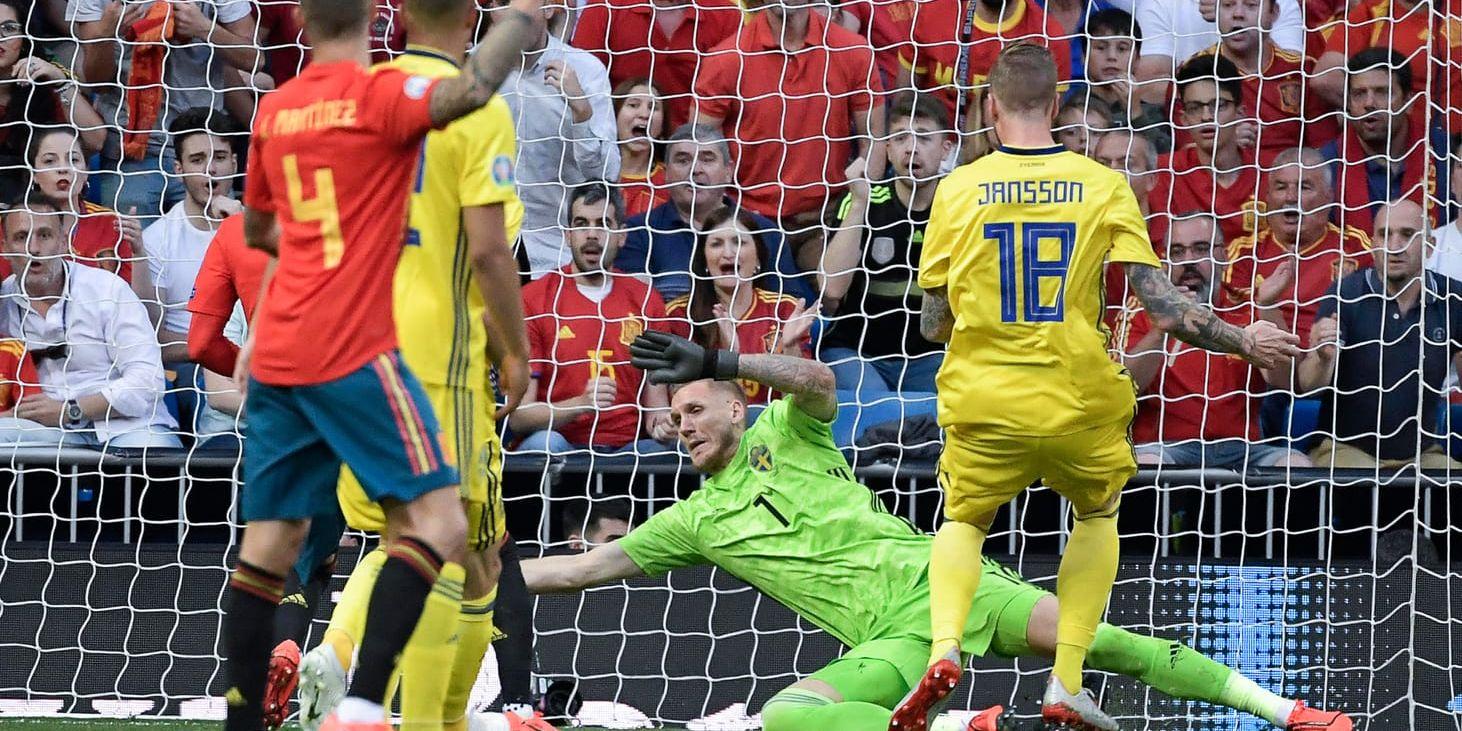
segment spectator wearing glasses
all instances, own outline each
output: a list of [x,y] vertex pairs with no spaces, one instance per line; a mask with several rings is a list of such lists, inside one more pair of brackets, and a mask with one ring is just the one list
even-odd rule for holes
[[1428,127],[1428,101],[1426,95],[1415,93],[1415,80],[1404,58],[1392,49],[1376,47],[1356,53],[1348,63],[1346,118],[1343,135],[1322,146],[1320,152],[1333,162],[1337,198],[1342,205],[1341,221],[1362,230],[1371,230],[1374,213],[1383,202],[1406,199],[1426,207],[1428,196],[1448,201],[1447,177],[1436,174],[1450,147],[1446,130],[1439,126]]
[[181,446],[173,431],[177,424],[163,404],[164,377],[159,347],[144,307],[125,282],[110,272],[73,263],[67,256],[62,213],[52,204],[34,197],[0,215],[4,254],[14,272],[0,286],[0,331],[23,341],[36,363],[41,393],[25,395],[9,414],[0,430],[0,443],[129,448]]
[[1243,120],[1244,92],[1238,70],[1231,61],[1221,56],[1198,56],[1183,66],[1176,80],[1182,130],[1190,135],[1192,142],[1172,152],[1158,167],[1168,171],[1161,175],[1150,195],[1150,210],[1161,213],[1192,210],[1211,211],[1217,216],[1226,240],[1233,241],[1251,230],[1260,172],[1255,153],[1256,127],[1252,121]]
[[1319,308],[1311,331],[1312,349],[1297,368],[1299,391],[1321,391],[1320,428],[1331,434],[1309,456],[1319,466],[1371,469],[1419,464],[1424,469],[1462,469],[1462,464],[1448,456],[1434,430],[1449,369],[1462,362],[1462,283],[1422,269],[1427,253],[1426,218],[1420,206],[1406,199],[1384,205],[1377,215],[1373,239],[1375,265],[1351,274],[1333,286]]
[[99,85],[98,108],[109,129],[102,156],[99,196],[103,204],[122,211],[133,209],[148,222],[183,196],[182,186],[170,178],[175,163],[166,132],[178,115],[197,106],[223,111],[226,91],[232,87],[245,94],[237,75],[260,71],[261,55],[256,43],[256,25],[250,0],[199,0],[143,3],[106,0],[70,0],[66,15],[81,43],[80,78],[89,85]]
[[[1307,457],[1282,445],[1259,443],[1260,395],[1266,388],[1260,373],[1243,359],[1190,347],[1152,326],[1145,311],[1136,310],[1118,338],[1125,346],[1122,362],[1128,368],[1140,395],[1133,432],[1138,463],[1242,470],[1249,466],[1310,466]],[[1230,302],[1222,285],[1227,257],[1221,230],[1211,213],[1189,212],[1175,216],[1169,228],[1165,259],[1171,282],[1195,300],[1214,309],[1226,321],[1240,328],[1253,324],[1252,308]]]
[[[71,124],[86,130],[83,141],[90,152],[99,150],[107,135],[101,117],[65,70],[40,56],[26,32],[26,26],[34,4],[17,0],[0,0],[0,177],[20,182],[25,178],[15,174],[37,132],[61,124]],[[16,196],[24,190],[0,190],[0,194]]]

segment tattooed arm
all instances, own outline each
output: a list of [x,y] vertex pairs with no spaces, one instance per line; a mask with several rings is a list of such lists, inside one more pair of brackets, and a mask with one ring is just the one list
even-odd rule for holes
[[817,361],[796,356],[764,354],[741,354],[738,359],[737,377],[758,382],[775,390],[789,394],[795,405],[805,413],[824,422],[832,422],[837,414],[836,386],[833,373],[829,367]]
[[936,343],[948,343],[951,337],[954,319],[948,300],[947,288],[942,287],[932,290],[925,290],[922,302],[920,317],[920,333],[926,340]]
[[1260,319],[1246,328],[1239,328],[1220,319],[1210,308],[1198,304],[1179,291],[1160,268],[1128,262],[1125,269],[1130,286],[1144,306],[1153,325],[1186,343],[1215,352],[1238,354],[1263,369],[1274,368],[1286,363],[1299,354],[1297,337],[1276,327],[1273,323]]
[[539,37],[542,22],[537,9],[540,4],[538,0],[514,0],[510,8],[494,11],[493,27],[471,56],[461,74],[438,83],[434,89],[430,101],[430,111],[433,122],[439,127],[464,116],[486,104],[496,92],[512,69],[522,63],[522,55],[531,39]]

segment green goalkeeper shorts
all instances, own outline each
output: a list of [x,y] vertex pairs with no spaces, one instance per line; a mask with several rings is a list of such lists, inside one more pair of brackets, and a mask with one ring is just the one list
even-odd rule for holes
[[[846,654],[810,676],[829,685],[839,693],[844,701],[870,703],[892,709],[922,677],[928,666],[931,641],[925,637],[893,637],[868,641],[851,648]],[[1029,654],[1027,629],[1034,605],[1050,593],[1019,579],[1013,572],[1001,573],[986,570],[971,610],[989,617],[989,621],[967,628],[963,646],[993,650],[996,654],[1011,657]]]

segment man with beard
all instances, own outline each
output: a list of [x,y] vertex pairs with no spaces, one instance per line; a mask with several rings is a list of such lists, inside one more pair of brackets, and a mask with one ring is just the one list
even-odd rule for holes
[[1345,134],[1321,147],[1321,153],[1333,164],[1337,199],[1342,205],[1341,222],[1369,232],[1374,214],[1381,203],[1405,198],[1425,207],[1428,198],[1447,201],[1447,176],[1436,175],[1449,150],[1447,131],[1439,126],[1428,127],[1428,105],[1425,95],[1413,93],[1417,81],[1403,56],[1389,48],[1375,47],[1360,52],[1349,58]]
[[[1266,388],[1253,367],[1239,358],[1207,352],[1178,341],[1153,327],[1144,310],[1132,314],[1122,340],[1127,346],[1122,359],[1139,391],[1139,412],[1133,428],[1138,463],[1244,470],[1246,466],[1310,466],[1304,455],[1279,444],[1259,444],[1259,400],[1253,396]],[[1169,229],[1166,260],[1170,281],[1196,301],[1212,308],[1225,320],[1240,328],[1252,323],[1252,306],[1231,304],[1220,282],[1228,259],[1217,223],[1210,213],[1194,212],[1176,216]]]
[[1349,275],[1335,285],[1321,303],[1310,335],[1313,348],[1298,367],[1297,384],[1300,392],[1321,390],[1320,427],[1332,435],[1311,452],[1312,461],[1323,466],[1370,469],[1417,464],[1426,469],[1462,469],[1462,464],[1448,456],[1430,427],[1438,411],[1449,367],[1462,364],[1462,283],[1422,269],[1430,247],[1425,236],[1427,224],[1421,207],[1405,199],[1384,205],[1376,217],[1373,253],[1375,265]]
[[904,391],[933,392],[935,376],[942,361],[942,348],[921,337],[915,315],[921,308],[922,292],[915,283],[925,229],[941,173],[941,163],[955,145],[948,111],[933,97],[908,94],[895,101],[890,118],[888,151],[895,178],[889,183],[870,183],[861,158],[849,166],[850,190],[833,213],[837,225],[823,264],[828,277],[824,295],[824,315],[830,317],[832,325],[823,337],[822,359],[832,365],[840,389],[855,390],[867,395]]
[[1322,297],[1335,280],[1370,264],[1370,243],[1364,232],[1348,225],[1343,229],[1329,221],[1333,204],[1331,171],[1320,154],[1309,148],[1295,148],[1278,154],[1267,180],[1265,229],[1257,235],[1246,236],[1230,243],[1228,255],[1229,267],[1223,280],[1237,302],[1252,302],[1261,308],[1258,314],[1299,335],[1305,343]]
[[665,306],[661,296],[641,280],[611,270],[622,233],[623,201],[618,192],[603,182],[589,182],[571,190],[569,200],[569,223],[563,234],[572,263],[535,281],[522,289],[530,348],[531,381],[522,406],[508,417],[513,432],[525,436],[517,449],[561,454],[582,449],[609,451],[663,451],[656,442],[640,440],[641,435],[668,442],[674,435],[667,410],[668,398],[666,386],[644,383],[640,371],[628,367],[630,343],[652,322],[666,319]]

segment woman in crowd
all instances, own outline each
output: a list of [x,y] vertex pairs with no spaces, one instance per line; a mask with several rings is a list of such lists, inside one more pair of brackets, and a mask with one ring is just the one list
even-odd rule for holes
[[89,177],[78,133],[74,128],[63,126],[43,131],[33,137],[25,158],[32,171],[31,178],[36,189],[67,214],[72,255],[77,261],[113,272],[132,284],[134,291],[139,291],[139,283],[134,280],[134,274],[146,278],[147,266],[132,266],[140,258],[141,226],[137,220],[86,200],[84,194]]
[[625,80],[613,90],[612,95],[616,115],[621,165],[620,189],[624,198],[627,218],[642,214],[666,200],[664,175],[658,142],[666,137],[665,124],[665,107],[659,91],[645,77]]
[[[761,232],[748,214],[728,207],[717,210],[708,217],[692,261],[692,284],[690,293],[666,304],[671,331],[708,348],[728,349],[746,353],[772,353],[811,357],[810,333],[821,305],[806,306],[801,300],[765,288],[763,282],[770,259]],[[751,404],[768,403],[774,397],[763,385],[754,382],[741,381]]]
[[[37,55],[26,28],[32,3],[27,0],[0,0],[0,168],[21,169],[35,131],[62,124],[70,124],[86,131],[81,141],[90,152],[100,149],[106,135],[103,120],[65,71]],[[23,193],[24,175],[0,175],[18,187],[13,189],[8,185],[0,185],[7,199],[12,199]]]

